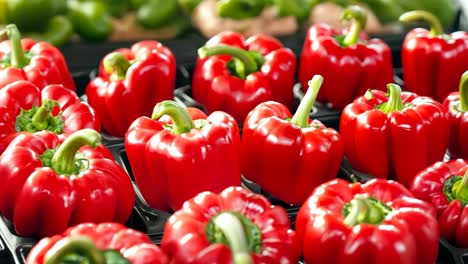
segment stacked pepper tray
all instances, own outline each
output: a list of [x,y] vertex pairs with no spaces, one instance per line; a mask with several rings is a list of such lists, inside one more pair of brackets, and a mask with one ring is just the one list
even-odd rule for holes
[[244,36],[227,30],[207,39],[195,33],[161,43],[153,40],[99,44],[75,44],[59,49],[48,43],[23,38],[15,24],[8,25],[2,33],[9,39],[0,43],[0,263],[416,263],[468,263],[467,193],[468,177],[468,141],[462,138],[468,131],[468,33],[460,31],[448,35],[433,14],[421,11],[407,12],[399,18],[403,24],[425,19],[431,29],[415,28],[404,34],[371,39],[364,31],[366,16],[361,7],[351,6],[343,10],[342,19],[350,22],[350,27],[342,31],[325,24],[315,24],[305,31],[277,39],[267,35]]

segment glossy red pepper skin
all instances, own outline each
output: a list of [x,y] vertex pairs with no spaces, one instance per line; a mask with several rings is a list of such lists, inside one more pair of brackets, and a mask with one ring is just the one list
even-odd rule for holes
[[[28,53],[31,58],[29,64],[23,68],[9,67],[3,68],[5,67],[0,66],[0,89],[6,85],[19,80],[26,80],[32,82],[41,89],[50,84],[61,84],[65,87],[73,91],[76,91],[76,87],[64,57],[60,50],[47,42],[40,42],[36,43],[33,39],[22,39],[21,43],[24,51]],[[8,39],[0,43],[0,62],[8,57],[11,51],[11,43]]]
[[286,106],[272,101],[262,103],[249,113],[243,126],[241,155],[242,173],[244,177],[258,184],[266,191],[275,197],[287,203],[298,205],[302,204],[316,186],[331,179],[335,178],[342,160],[344,152],[344,144],[338,132],[331,128],[327,128],[318,120],[309,120],[308,128],[302,128],[290,122],[292,115]]
[[460,92],[451,92],[443,102],[444,105],[448,110],[450,122],[451,135],[449,145],[449,153],[452,158],[459,158],[468,159],[468,141],[466,138],[468,134],[468,111],[463,111],[459,108],[460,102]]
[[[430,204],[412,197],[411,193],[399,183],[380,179],[374,179],[364,184],[358,183],[350,183],[340,179],[336,179],[318,186],[301,208],[296,219],[296,230],[303,247],[304,258],[307,263],[381,263],[385,264],[396,263],[434,263],[437,257],[439,235],[435,209]],[[343,207],[359,194],[366,194],[382,202],[393,210],[386,216],[381,224],[369,224],[363,223],[352,226],[345,225],[342,211]]]
[[309,28],[300,57],[299,70],[298,74],[302,89],[305,93],[308,87],[307,83],[313,75],[318,74],[322,75],[325,80],[316,101],[324,103],[331,103],[332,107],[336,109],[342,109],[357,97],[363,95],[367,89],[375,89],[384,90],[387,83],[393,82],[393,73],[391,51],[390,47],[386,43],[379,39],[369,39],[365,33],[360,33],[360,42],[347,47],[341,47],[337,39],[338,36],[344,36],[346,32],[339,32],[327,24],[318,24]]
[[447,180],[453,176],[463,176],[468,168],[468,160],[457,159],[446,162],[438,162],[421,171],[416,177],[413,182],[410,189],[414,196],[430,203],[436,208],[438,215],[439,226],[442,237],[450,241],[460,248],[468,248],[468,227],[467,223],[468,217],[468,207],[462,205],[461,201],[457,199],[450,201],[444,193],[444,186]]
[[[175,58],[171,50],[156,41],[141,41],[136,43],[129,49],[119,49],[115,51],[124,55],[132,63],[126,72],[124,80],[113,80],[110,76],[104,69],[103,62],[109,54],[101,61],[98,77],[90,82],[86,88],[86,93],[89,104],[95,109],[99,117],[102,121],[103,130],[112,136],[120,137],[124,137],[128,128],[134,120],[141,116],[150,116],[155,103],[173,98],[176,72],[176,63]],[[129,107],[121,107],[125,105]]]
[[401,54],[402,60],[403,75],[405,83],[405,89],[423,96],[428,96],[442,102],[449,93],[455,91],[461,76],[468,68],[468,32],[464,32],[460,31],[445,35],[431,36],[428,30],[421,28],[415,28],[407,34],[403,43]]
[[286,48],[275,38],[263,35],[256,35],[246,39],[240,34],[233,32],[223,32],[212,38],[207,42],[207,46],[222,44],[233,46],[244,50],[260,52],[264,57],[265,61],[259,70],[248,75],[245,80],[231,74],[227,66],[232,57],[228,55],[217,55],[205,58],[198,57],[192,80],[192,94],[195,100],[204,105],[209,113],[218,110],[227,112],[235,118],[238,123],[242,123],[249,112],[261,102],[272,100],[282,103],[290,107],[294,104],[293,86],[295,82],[296,60],[295,54],[288,48]]
[[62,132],[59,137],[66,137],[67,135],[81,129],[90,128],[100,132],[101,124],[93,109],[85,102],[80,101],[79,97],[72,91],[61,85],[49,85],[41,89],[30,81],[16,81],[0,89],[0,154],[5,150],[8,145],[14,138],[23,133],[23,131],[19,131],[15,126],[18,117],[22,110],[28,110],[34,106],[40,106],[46,100],[53,100],[57,102],[59,107],[52,111],[54,116],[61,114],[61,119],[63,122]]
[[90,239],[99,249],[103,250],[110,249],[119,251],[131,264],[142,264],[146,263],[159,264],[169,264],[169,259],[161,250],[158,246],[154,244],[146,234],[129,228],[119,223],[103,223],[99,224],[91,223],[84,223],[69,228],[62,234],[44,238],[35,245],[27,257],[26,264],[45,264],[45,257],[50,250],[55,246],[68,238],[84,237]]
[[219,192],[229,186],[240,186],[240,167],[239,163],[240,141],[239,129],[235,120],[229,115],[223,112],[217,111],[207,116],[200,111],[188,110],[193,120],[203,120],[207,122],[202,128],[195,128],[185,134],[177,135],[163,127],[171,122],[163,118],[156,120],[146,117],[141,117],[134,121],[125,137],[125,147],[135,180],[145,200],[151,207],[163,210],[178,210],[182,205],[184,201],[203,191]]
[[210,243],[207,237],[206,230],[207,225],[211,218],[222,212],[237,212],[243,215],[253,222],[260,229],[262,244],[260,253],[251,253],[253,263],[298,263],[301,252],[295,232],[290,229],[290,221],[283,207],[272,205],[265,197],[251,192],[241,187],[230,187],[218,194],[210,192],[203,192],[185,202],[183,208],[172,215],[166,224],[163,238],[161,242],[161,247],[168,255],[172,259],[172,263],[182,264],[197,263],[232,263],[232,256],[231,251],[226,245],[218,243]]
[[446,108],[440,103],[428,97],[420,97],[413,93],[407,92],[401,92],[402,103],[407,105],[405,109],[387,114],[375,107],[389,100],[384,91],[372,90],[369,100],[364,96],[359,97],[343,110],[340,121],[340,130],[345,146],[345,154],[353,168],[361,172],[367,173],[374,177],[387,179],[394,178],[404,185],[409,187],[412,181],[418,172],[435,162],[443,159],[449,142],[449,121]]
[[128,220],[133,208],[135,195],[132,184],[128,175],[114,160],[110,151],[101,144],[95,150],[88,146],[84,146],[79,150],[89,162],[87,168],[76,175],[70,176],[61,175],[50,167],[45,167],[40,158],[47,150],[56,148],[61,142],[57,135],[48,131],[41,131],[36,133],[26,133],[15,138],[0,157],[0,211],[4,217],[12,222],[16,231],[20,236],[35,237],[51,236],[63,232],[69,226],[85,222],[115,222],[124,223]]

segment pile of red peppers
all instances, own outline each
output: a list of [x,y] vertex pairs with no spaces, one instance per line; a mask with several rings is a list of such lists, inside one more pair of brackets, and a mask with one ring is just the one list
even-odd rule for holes
[[[204,109],[186,107],[174,100],[176,60],[171,50],[157,41],[140,41],[127,48],[117,49],[101,59],[97,76],[86,87],[85,97],[79,97],[65,59],[58,49],[47,43],[22,38],[16,26],[9,24],[3,32],[9,39],[0,44],[0,214],[11,223],[17,235],[40,239],[27,258],[27,264],[90,263],[297,263],[302,258],[307,263],[435,263],[441,238],[458,247],[468,248],[468,140],[463,139],[468,133],[468,32],[445,34],[436,18],[429,13],[418,11],[403,14],[399,20],[404,24],[421,18],[431,23],[430,31],[418,27],[408,33],[402,47],[403,87],[394,83],[391,50],[383,40],[369,38],[363,31],[367,19],[361,8],[353,6],[344,11],[342,18],[351,22],[349,29],[340,32],[325,24],[314,25],[307,32],[298,68],[295,54],[278,40],[264,34],[246,38],[235,32],[222,32],[199,48],[192,79],[192,96]],[[125,227],[135,205],[135,187],[151,208],[170,213],[160,245],[155,245],[147,234]],[[341,111],[339,130],[328,128],[319,120],[310,119],[311,112],[317,103]],[[102,135],[109,136],[123,145],[131,168],[123,169],[103,142]],[[366,182],[351,182],[335,178],[345,158],[356,172],[369,174],[373,179]],[[243,180],[254,183],[273,200],[300,209],[293,229],[286,209],[273,203],[265,196],[242,187]],[[303,96],[299,101],[293,94],[297,71]],[[447,153],[452,160],[442,161]]]

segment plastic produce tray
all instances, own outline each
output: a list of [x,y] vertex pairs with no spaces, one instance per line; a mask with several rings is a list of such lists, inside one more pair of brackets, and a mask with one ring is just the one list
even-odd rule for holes
[[[149,235],[153,242],[157,244],[161,241],[165,223],[171,213],[150,208],[146,203],[139,192],[134,180],[129,162],[124,148],[123,139],[111,137],[103,133],[104,143],[109,149],[118,163],[127,171],[133,182],[136,193],[136,202],[131,216],[126,225]],[[92,77],[96,75],[96,68],[99,64],[101,58],[113,50],[123,47],[130,47],[133,42],[93,43],[80,42],[67,45],[61,49],[67,60],[77,86],[78,95],[84,95],[86,86]],[[176,57],[177,63],[176,89],[173,99],[186,105],[203,109],[203,106],[191,98],[191,75],[197,55],[197,49],[206,43],[207,39],[194,31],[177,39],[160,41],[171,49]],[[38,240],[34,238],[21,237],[16,234],[10,222],[0,216],[0,263],[8,263],[23,264],[28,253]],[[459,264],[468,263],[468,249],[461,249],[455,247],[445,240],[441,240],[437,263],[450,263]],[[321,120],[325,125],[338,129],[340,112],[323,105],[316,103],[310,117]],[[273,204],[285,207],[293,226],[300,206],[293,206],[280,201],[264,191],[256,184],[243,178],[242,185],[253,192],[264,194]],[[387,42],[392,49],[393,62],[395,67],[400,67],[400,58],[401,44],[406,32],[399,34],[383,34],[374,36],[381,38]],[[280,38],[283,44],[293,50],[299,58],[306,32],[302,31],[295,34]],[[353,170],[344,160],[337,177],[351,180],[351,175],[355,175],[360,182],[370,178]],[[294,89],[295,96],[298,102],[304,95],[297,84]],[[401,73],[396,72],[401,78]]]

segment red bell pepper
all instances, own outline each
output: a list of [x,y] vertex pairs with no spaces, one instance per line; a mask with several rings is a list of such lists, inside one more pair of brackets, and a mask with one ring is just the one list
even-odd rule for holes
[[75,85],[63,55],[56,47],[46,42],[36,42],[31,39],[21,39],[21,35],[15,25],[7,25],[4,31],[8,36],[10,40],[7,40],[0,43],[0,88],[15,81],[22,80],[27,80],[32,82],[41,89],[50,84],[61,84],[72,91],[76,91]]
[[273,100],[291,107],[294,103],[293,86],[295,82],[296,60],[295,54],[289,49],[284,47],[277,39],[264,35],[256,35],[245,40],[241,34],[232,32],[223,32],[209,40],[206,45],[198,50],[199,56],[197,60],[192,80],[192,92],[193,98],[203,105],[210,112],[218,110],[224,111],[232,115],[239,124],[243,122],[249,111],[262,102]]
[[[203,191],[219,192],[229,186],[240,186],[240,167],[239,163],[240,141],[239,129],[235,120],[228,114],[218,111],[199,119],[193,120],[193,114],[200,116],[200,112],[190,111],[190,114],[180,105],[173,101],[164,101],[156,105],[151,118],[141,117],[134,121],[125,137],[125,149],[137,184],[145,200],[151,207],[167,211],[180,209],[184,201]],[[166,114],[173,122],[167,122],[167,117],[157,120]]]
[[136,43],[129,49],[119,49],[105,56],[101,62],[99,76],[88,84],[86,91],[87,98],[90,105],[95,109],[102,122],[103,129],[110,135],[118,137],[123,137],[131,123],[140,116],[150,116],[152,109],[157,102],[173,98],[175,82],[176,68],[175,58],[171,50],[156,41],[141,41]]
[[313,75],[318,74],[324,76],[325,81],[317,100],[324,103],[330,103],[334,109],[342,109],[355,98],[365,93],[366,89],[385,89],[385,85],[393,81],[393,73],[391,51],[390,47],[380,39],[369,39],[365,32],[360,31],[366,26],[366,16],[363,10],[355,6],[351,6],[344,10],[342,18],[346,20],[353,20],[349,30],[343,32],[339,32],[327,24],[318,24],[311,27],[307,33],[300,59],[299,70],[299,79],[303,92],[307,90],[307,83]]
[[350,183],[340,179],[336,179],[317,187],[300,209],[296,219],[296,230],[303,247],[304,258],[307,263],[331,263],[342,264],[367,263],[418,264],[435,263],[438,253],[439,233],[435,210],[430,204],[414,198],[406,188],[397,182],[380,179],[373,179],[364,184],[358,183]]
[[459,247],[466,248],[468,247],[468,190],[468,160],[457,159],[446,162],[438,162],[421,171],[416,177],[413,182],[410,189],[414,196],[430,203],[437,209],[440,232],[442,237],[454,243]]
[[442,102],[449,93],[456,90],[457,85],[463,72],[468,69],[468,32],[459,31],[449,34],[444,34],[442,26],[436,17],[429,12],[421,11],[412,11],[401,15],[400,22],[408,23],[417,20],[423,19],[430,23],[431,27],[430,31],[423,28],[416,28],[409,32],[406,36],[403,43],[401,54],[403,73],[405,84],[405,89],[423,96],[428,96]]
[[453,92],[449,94],[443,103],[445,107],[447,107],[449,113],[449,117],[451,125],[451,133],[449,147],[449,152],[452,158],[459,158],[468,159],[468,142],[467,138],[468,132],[468,71],[466,71],[461,78],[458,92]]
[[[260,185],[262,189],[286,203],[298,205],[302,204],[316,186],[331,179],[335,178],[344,155],[344,147],[341,137],[338,132],[331,128],[327,128],[318,120],[310,120],[309,115],[323,80],[322,76],[316,76],[309,82],[309,88],[293,117],[287,107],[279,103],[270,101],[262,103],[249,113],[243,127],[241,149],[241,163],[242,173],[244,177]],[[310,177],[312,171],[314,176]]]
[[171,216],[165,226],[161,247],[168,255],[174,263],[180,264],[199,263],[239,264],[244,263],[298,263],[301,252],[295,232],[290,229],[290,221],[284,208],[277,206],[272,206],[266,198],[258,194],[253,193],[241,187],[230,187],[218,194],[210,192],[204,192],[185,202],[183,208],[178,211]]
[[103,223],[99,224],[89,223],[84,223],[69,228],[62,234],[44,238],[35,245],[29,254],[26,260],[26,264],[52,264],[71,263],[73,259],[75,263],[100,263],[119,264],[117,263],[140,264],[148,263],[155,264],[168,264],[169,260],[167,256],[158,246],[154,244],[146,234],[126,227],[118,223]]
[[87,103],[80,101],[79,97],[72,91],[61,85],[49,85],[40,90],[37,86],[30,82],[26,81],[16,81],[0,89],[0,154],[4,151],[10,142],[16,137],[24,132],[35,132],[43,130],[48,130],[58,134],[62,137],[65,137],[71,133],[84,128],[91,128],[100,131],[100,122],[94,111]]
[[395,178],[405,186],[409,186],[418,172],[435,162],[443,159],[449,142],[450,125],[446,108],[440,103],[428,97],[420,97],[414,93],[402,92],[400,86],[393,84],[388,84],[388,97],[383,91],[369,90],[365,95],[358,98],[343,110],[340,121],[340,130],[345,146],[345,153],[352,167],[357,170],[378,178]]
[[111,152],[101,145],[95,150],[91,149],[100,143],[100,134],[92,129],[83,129],[72,134],[61,143],[57,135],[49,131],[25,134],[14,139],[0,158],[0,212],[4,217],[12,222],[17,233],[21,236],[33,236],[40,237],[54,235],[62,232],[69,226],[85,222],[115,222],[124,223],[128,220],[133,208],[135,195],[130,178],[126,173],[113,159]]

